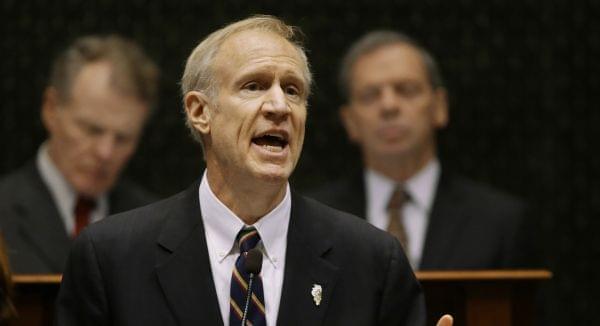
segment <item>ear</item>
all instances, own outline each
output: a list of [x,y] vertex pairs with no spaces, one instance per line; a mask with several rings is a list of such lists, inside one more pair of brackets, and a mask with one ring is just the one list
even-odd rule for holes
[[199,132],[203,135],[206,135],[210,133],[210,127],[211,109],[209,105],[208,97],[204,93],[196,91],[190,91],[185,95],[184,102],[187,118],[191,125]]
[[340,118],[345,128],[348,137],[352,142],[359,143],[360,141],[360,136],[358,124],[359,124],[358,118],[350,105],[349,104],[340,107],[339,112]]
[[449,119],[448,104],[447,93],[446,88],[440,87],[434,90],[434,101],[435,99],[433,110],[433,122],[435,127],[440,129],[446,127],[448,123]]
[[42,121],[48,133],[52,134],[53,130],[57,129],[57,116],[59,108],[58,109],[59,103],[58,94],[55,88],[49,86],[44,92],[42,101],[41,116]]

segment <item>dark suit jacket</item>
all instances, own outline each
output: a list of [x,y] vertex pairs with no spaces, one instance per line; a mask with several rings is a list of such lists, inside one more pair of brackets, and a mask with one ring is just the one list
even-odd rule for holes
[[[187,190],[169,199],[106,219],[87,228],[76,241],[65,272],[57,301],[56,319],[58,325],[128,325],[160,326],[177,325],[223,325],[211,271],[198,197],[198,182]],[[387,234],[350,215],[334,210],[315,201],[292,194],[292,208],[288,235],[285,271],[277,325],[418,325],[406,322],[407,318],[423,317],[424,308],[421,290],[397,241]],[[323,289],[322,303],[316,307],[310,292],[314,284],[320,284]]]
[[[457,176],[452,176],[442,172],[436,193],[425,238],[425,242],[419,269],[423,270],[444,269],[493,269],[529,267],[538,263],[536,251],[532,248],[529,220],[525,216],[525,205],[517,199],[488,187]],[[335,208],[362,217],[366,216],[366,198],[363,174],[361,173],[324,187],[312,193],[311,197]]]
[[[61,273],[63,269],[72,241],[66,231],[58,209],[52,197],[48,188],[43,181],[33,160],[18,170],[0,179],[0,229],[4,236],[7,246],[11,267],[14,273]],[[120,212],[144,205],[153,200],[152,196],[134,184],[121,182],[113,190],[109,196],[110,213]]]

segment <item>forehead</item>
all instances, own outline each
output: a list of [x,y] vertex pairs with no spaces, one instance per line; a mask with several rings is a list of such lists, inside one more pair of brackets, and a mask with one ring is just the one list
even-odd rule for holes
[[366,83],[377,82],[391,80],[407,80],[428,81],[427,72],[424,61],[421,54],[417,49],[410,45],[401,43],[397,43],[378,48],[358,58],[353,66],[351,74],[351,81],[353,86],[359,86]]
[[221,79],[233,78],[236,74],[242,74],[245,72],[262,68],[267,69],[272,69],[276,68],[287,73],[293,74],[307,82],[303,76],[303,72],[307,69],[305,61],[301,57],[298,49],[291,43],[282,37],[271,32],[256,30],[252,30],[237,33],[229,37],[221,46],[215,58],[214,63],[215,70]]
[[70,111],[80,116],[86,116],[98,123],[108,124],[117,126],[124,125],[131,127],[131,124],[141,123],[149,110],[145,102],[141,101],[135,96],[126,94],[118,90],[113,86],[112,73],[112,68],[110,64],[105,62],[99,62],[86,65],[81,70],[75,79],[68,102],[68,106]]
[[111,83],[112,71],[112,67],[110,63],[100,61],[102,62],[97,62],[85,64],[74,77],[71,89],[71,93],[73,97],[77,97],[81,95],[98,97],[102,97],[109,87]]

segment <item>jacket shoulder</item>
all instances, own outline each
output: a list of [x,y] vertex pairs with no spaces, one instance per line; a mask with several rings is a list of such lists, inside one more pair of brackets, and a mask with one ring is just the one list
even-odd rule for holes
[[328,205],[332,206],[333,203],[337,203],[343,200],[348,197],[349,193],[357,192],[357,188],[362,189],[362,187],[357,187],[358,185],[362,185],[362,180],[356,177],[346,178],[336,180],[325,184],[317,188],[310,190],[306,193],[308,196]]
[[361,173],[350,174],[347,178],[340,179],[326,184],[307,193],[308,196],[336,209],[351,213],[360,217],[364,217],[365,211],[365,200],[364,181]]
[[110,194],[111,208],[111,213],[117,213],[129,210],[152,203],[158,200],[157,196],[131,180],[123,179],[114,187]]
[[354,215],[329,206],[309,197],[298,196],[296,203],[303,206],[303,215],[312,216],[313,220],[311,223],[316,224],[320,230],[321,234],[328,237],[333,240],[339,241],[347,245],[369,248],[378,248],[378,246],[389,246],[391,242],[396,240],[386,232],[379,229],[369,223],[364,219]]
[[120,241],[124,240],[130,242],[140,238],[156,238],[151,235],[157,235],[165,221],[169,218],[169,214],[177,204],[182,194],[181,193],[171,197],[143,206],[109,216],[101,221],[91,224],[86,228],[91,238],[99,240]]
[[32,161],[17,169],[4,175],[0,176],[0,193],[5,194],[9,194],[13,193],[17,189],[22,188],[24,184],[29,183],[35,178],[39,178],[34,162]]
[[473,206],[483,208],[491,208],[512,211],[520,211],[525,209],[526,205],[523,200],[515,196],[486,184],[461,176],[452,176],[445,178],[440,186],[440,192],[447,191],[456,194],[466,202]]

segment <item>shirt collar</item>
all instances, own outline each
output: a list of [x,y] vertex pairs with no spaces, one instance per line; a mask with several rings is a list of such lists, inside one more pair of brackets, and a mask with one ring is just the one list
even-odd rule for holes
[[[411,177],[404,183],[404,187],[411,197],[411,202],[427,211],[431,209],[435,195],[435,191],[439,180],[440,170],[440,164],[438,159],[433,159],[427,163],[424,167]],[[385,207],[388,199],[394,188],[397,183],[395,181],[380,173],[371,169],[366,169],[365,174],[365,183],[367,191],[368,200],[372,201],[376,207]]]
[[435,193],[439,179],[440,171],[440,165],[438,159],[433,159],[405,183],[405,187],[411,196],[412,200],[419,206],[429,212],[434,202]]
[[[231,254],[237,253],[239,249],[235,245],[236,237],[241,228],[245,226],[244,222],[219,200],[212,191],[208,183],[206,172],[205,172],[202,179],[199,190],[200,202],[202,216],[209,240],[214,244],[216,249],[219,263],[223,261],[225,257]],[[270,262],[277,268],[278,262],[283,260],[285,256],[287,234],[289,223],[291,208],[291,200],[289,184],[287,184],[284,198],[274,209],[261,218],[253,225],[257,230],[261,238],[263,252]]]
[[61,215],[67,217],[71,216],[75,204],[76,196],[74,189],[70,186],[49,156],[47,143],[43,143],[38,150],[36,163],[42,179],[49,189],[54,201],[57,205]]
[[[39,148],[36,159],[36,164],[43,181],[49,189],[51,195],[57,207],[66,229],[68,233],[72,233],[74,229],[74,211],[77,198],[77,194],[75,190],[68,182],[52,160],[49,154],[47,143],[43,143]],[[91,213],[91,222],[95,222],[107,216],[109,209],[108,196],[104,194],[96,198],[96,206]]]

